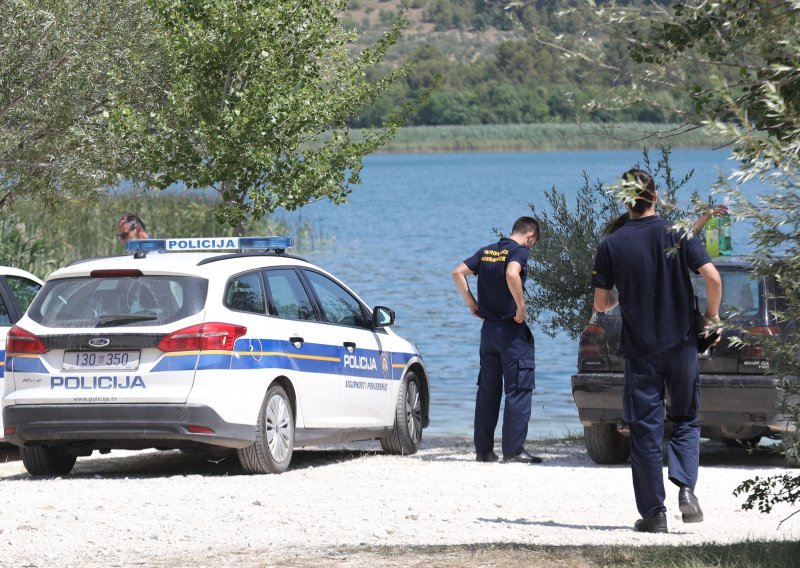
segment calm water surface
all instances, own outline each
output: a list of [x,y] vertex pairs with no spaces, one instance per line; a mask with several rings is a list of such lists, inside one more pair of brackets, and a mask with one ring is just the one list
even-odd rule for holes
[[[426,362],[431,382],[431,434],[471,435],[477,374],[480,320],[473,318],[455,289],[450,273],[454,266],[483,245],[496,240],[493,227],[509,233],[515,218],[530,213],[529,203],[544,207],[544,192],[554,186],[571,196],[581,187],[583,170],[591,179],[611,183],[630,166],[641,161],[641,153],[633,151],[537,153],[386,155],[372,156],[365,161],[363,184],[355,188],[348,204],[335,206],[327,202],[314,203],[297,212],[278,214],[290,222],[308,222],[329,244],[304,256],[339,276],[371,305],[387,305],[397,312],[396,332],[416,343]],[[581,430],[570,389],[570,375],[576,371],[577,343],[564,334],[552,339],[532,325],[536,343],[537,379],[529,437],[558,436]],[[694,176],[681,193],[686,199],[695,189],[704,197],[719,174],[735,169],[727,151],[684,150],[672,152],[671,163],[676,176],[694,170]],[[733,252],[749,251],[745,224],[733,224]]]

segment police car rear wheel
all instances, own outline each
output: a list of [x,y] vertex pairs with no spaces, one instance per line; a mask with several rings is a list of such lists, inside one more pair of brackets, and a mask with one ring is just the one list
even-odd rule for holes
[[276,384],[269,388],[263,402],[256,427],[256,440],[251,446],[238,450],[239,459],[243,469],[249,473],[261,474],[268,473],[281,473],[287,470],[292,457],[294,444],[294,420],[291,403],[288,396],[283,388]]
[[76,455],[71,455],[58,448],[52,448],[40,446],[33,447],[22,447],[20,451],[23,463],[26,469],[32,476],[41,477],[54,477],[68,474],[73,468],[77,459]]
[[404,455],[414,454],[420,447],[422,436],[422,406],[421,393],[417,376],[412,371],[405,375],[396,404],[395,421],[391,432],[381,439],[381,446],[386,453]]

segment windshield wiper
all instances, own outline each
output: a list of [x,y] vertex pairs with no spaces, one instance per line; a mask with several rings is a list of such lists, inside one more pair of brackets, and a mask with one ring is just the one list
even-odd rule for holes
[[102,327],[116,325],[123,325],[131,323],[146,321],[150,321],[158,319],[158,316],[154,315],[148,315],[140,314],[142,315],[128,314],[120,314],[118,315],[104,315],[99,317],[97,327]]

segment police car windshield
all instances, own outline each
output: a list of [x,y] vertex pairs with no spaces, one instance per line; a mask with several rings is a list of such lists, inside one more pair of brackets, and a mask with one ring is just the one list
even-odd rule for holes
[[49,327],[93,328],[125,325],[154,326],[167,324],[195,314],[203,309],[207,293],[208,282],[203,278],[184,276],[119,276],[98,278],[85,277],[53,280],[47,282],[30,307],[29,316],[36,322]]

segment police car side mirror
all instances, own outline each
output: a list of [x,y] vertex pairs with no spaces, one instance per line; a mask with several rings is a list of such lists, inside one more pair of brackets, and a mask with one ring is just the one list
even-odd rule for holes
[[387,327],[394,324],[395,314],[393,310],[383,306],[377,306],[373,309],[372,318],[372,323],[374,328]]

